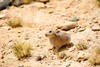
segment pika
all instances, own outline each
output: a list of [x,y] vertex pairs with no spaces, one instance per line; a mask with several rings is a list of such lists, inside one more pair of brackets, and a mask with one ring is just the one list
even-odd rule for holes
[[45,32],[45,36],[49,38],[50,43],[55,47],[57,52],[58,52],[61,47],[67,45],[69,45],[71,42],[71,38],[70,34],[62,31],[56,30],[53,31],[52,29],[50,32],[49,30],[46,34]]

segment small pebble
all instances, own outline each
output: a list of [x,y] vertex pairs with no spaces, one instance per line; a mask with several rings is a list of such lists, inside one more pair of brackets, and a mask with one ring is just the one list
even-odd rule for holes
[[39,55],[36,59],[36,61],[41,61],[42,59],[41,55],[40,57]]
[[79,21],[79,18],[75,17],[74,17],[70,20],[68,20],[74,22]]
[[92,26],[92,30],[95,31],[100,31],[100,25],[97,23],[96,23]]
[[25,40],[29,40],[29,38],[25,38]]
[[24,65],[20,65],[17,67],[24,67]]
[[81,32],[85,30],[86,29],[82,27],[83,28],[81,28],[77,31]]

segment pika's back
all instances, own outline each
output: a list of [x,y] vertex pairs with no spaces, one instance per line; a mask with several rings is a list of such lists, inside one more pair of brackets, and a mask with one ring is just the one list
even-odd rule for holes
[[63,40],[70,40],[71,38],[70,34],[62,31],[60,31],[56,34]]

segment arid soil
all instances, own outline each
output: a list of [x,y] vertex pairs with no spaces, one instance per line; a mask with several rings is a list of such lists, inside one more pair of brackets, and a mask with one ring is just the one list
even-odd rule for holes
[[[7,9],[0,11],[0,67],[100,67],[100,65],[95,65],[91,64],[88,60],[89,57],[93,55],[92,53],[93,53],[92,51],[94,47],[100,47],[100,8],[97,4],[96,0],[52,0],[46,4],[44,4],[40,2],[34,2],[30,4],[24,5],[17,7],[12,6]],[[75,24],[77,21],[78,25],[76,28],[64,32],[67,32],[71,34],[71,41],[73,45],[69,47],[63,48],[62,49],[59,53],[64,53],[65,55],[62,59],[58,57],[59,56],[55,54],[52,49],[53,46],[50,43],[47,37],[45,37],[45,33],[50,30],[56,30],[58,26],[64,23],[68,24],[67,23],[67,21],[69,21],[73,19],[75,17],[76,17],[80,20],[76,21],[75,20]],[[32,56],[26,59],[19,61],[13,53],[12,50],[12,46],[15,44],[13,43],[18,41],[23,41],[31,43],[32,45],[33,50],[32,51]],[[16,28],[12,28],[6,24],[9,20],[13,18],[13,20],[15,16],[18,17],[20,17],[23,21],[23,26],[21,27]],[[77,50],[75,45],[81,41],[85,41],[87,44],[87,49],[81,50]],[[43,59],[39,60],[38,60],[36,59],[40,57]],[[99,59],[100,59],[100,58],[96,58]]]

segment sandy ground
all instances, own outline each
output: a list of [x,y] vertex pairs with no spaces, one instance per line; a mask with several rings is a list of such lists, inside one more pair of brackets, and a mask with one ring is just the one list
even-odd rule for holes
[[[6,9],[2,11],[0,11],[0,15],[4,15],[5,16],[1,19],[0,20],[0,67],[100,67],[100,65],[93,65],[87,60],[82,60],[92,55],[89,54],[91,53],[94,46],[98,46],[99,48],[100,42],[100,6],[99,8],[95,0],[58,0],[53,0],[45,4],[39,2],[35,2],[27,5],[23,5],[19,7],[13,7],[13,6],[8,9]],[[71,35],[72,40],[71,41],[73,44],[74,45],[70,47],[61,51],[62,52],[64,52],[67,56],[62,59],[59,59],[54,53],[52,50],[50,50],[53,46],[50,44],[47,37],[45,37],[45,32],[47,32],[49,30],[55,30],[57,24],[61,24],[65,23],[73,18],[73,17],[77,17],[79,18],[78,25],[81,28],[75,28],[68,31]],[[16,42],[17,41],[22,41],[29,42],[31,43],[33,48],[32,53],[32,57],[29,57],[29,58],[22,61],[18,61],[16,57],[14,55],[12,51],[12,47],[14,42]],[[6,23],[9,19],[13,18],[15,16],[22,18],[23,22],[23,27],[13,28],[9,27]],[[86,40],[84,41],[88,42],[88,47],[87,49],[82,51],[80,50],[76,50],[75,45],[82,40]],[[40,62],[35,59],[39,56],[43,57],[43,58]],[[99,27],[99,31],[93,31],[93,26],[95,27]],[[2,56],[4,57],[2,60]],[[94,25],[97,24],[97,26]],[[79,59],[82,58],[81,60]],[[97,59],[99,59],[98,57]]]

